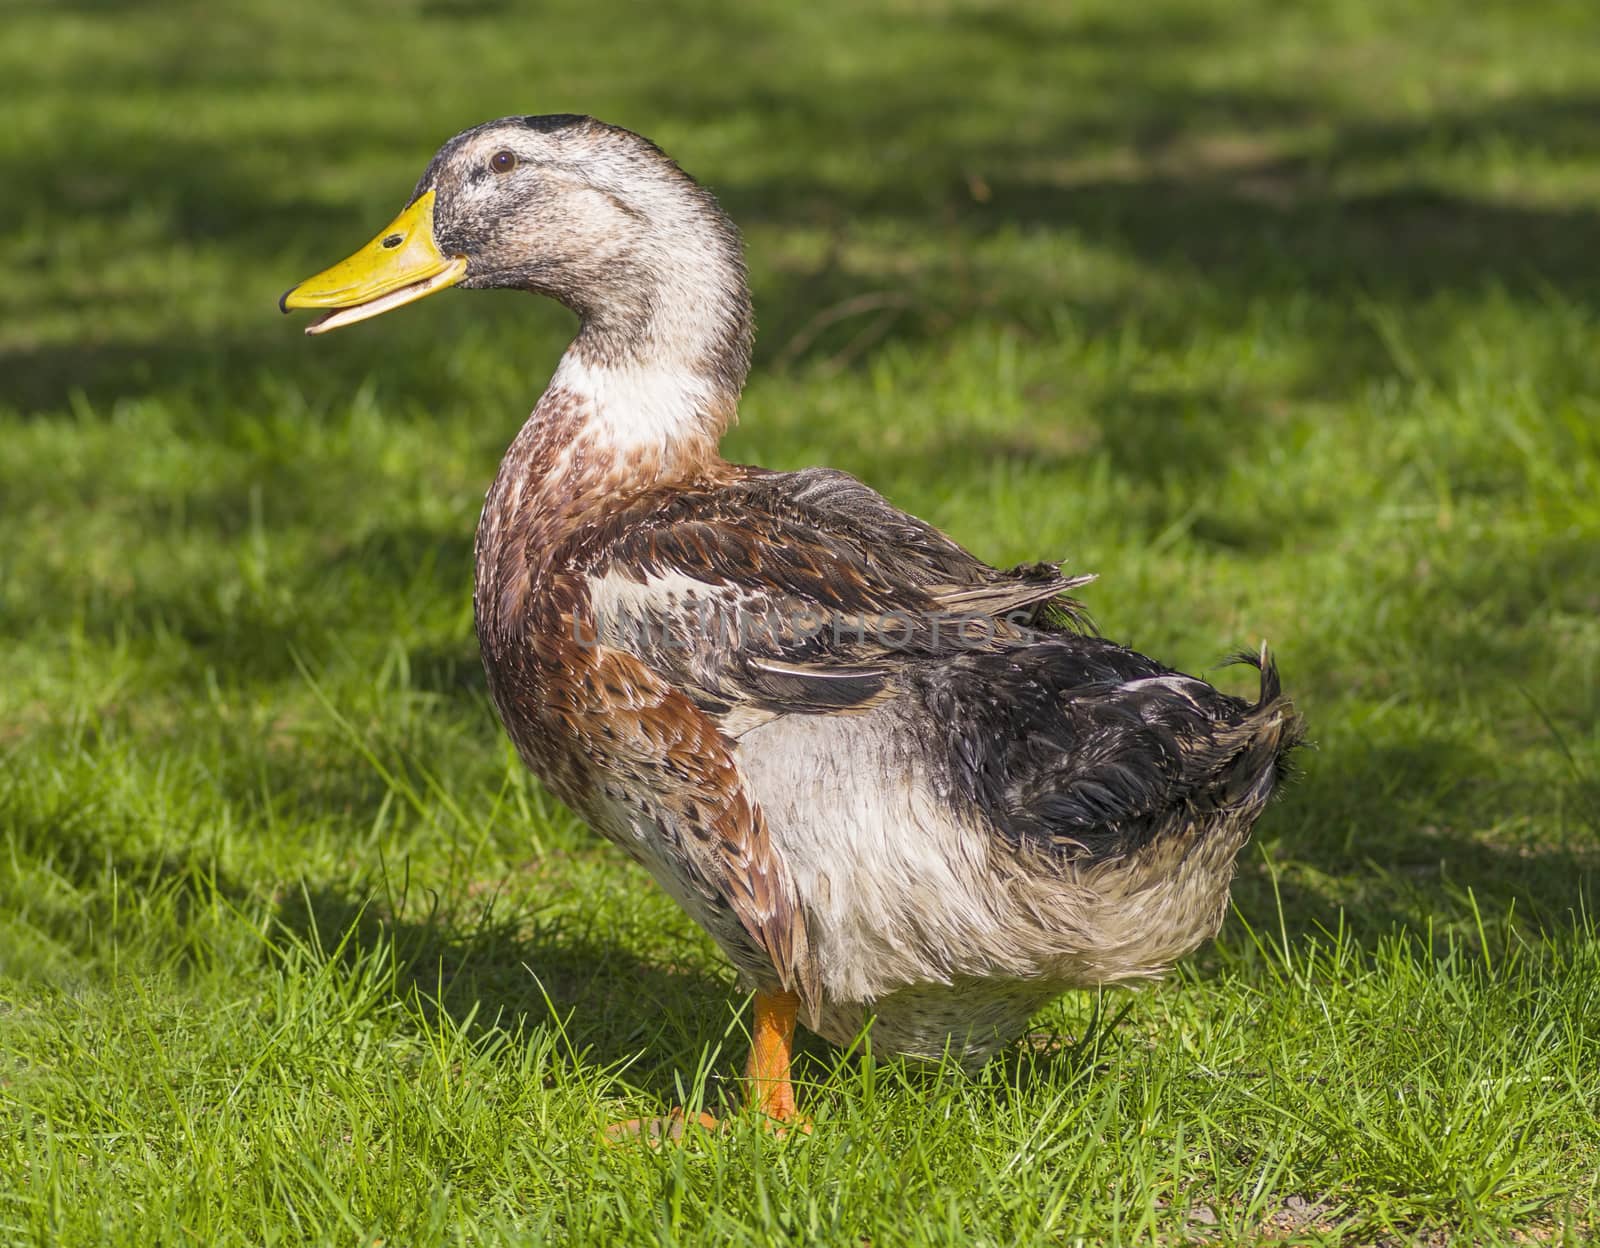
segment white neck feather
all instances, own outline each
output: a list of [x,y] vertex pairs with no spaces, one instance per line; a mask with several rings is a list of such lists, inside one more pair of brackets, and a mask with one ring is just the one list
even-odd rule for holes
[[582,441],[623,456],[655,459],[664,464],[675,460],[680,449],[702,450],[708,435],[714,440],[720,430],[719,409],[722,401],[712,380],[682,366],[631,360],[597,363],[587,358],[580,341],[567,351],[551,380],[549,393],[570,396],[583,410]]

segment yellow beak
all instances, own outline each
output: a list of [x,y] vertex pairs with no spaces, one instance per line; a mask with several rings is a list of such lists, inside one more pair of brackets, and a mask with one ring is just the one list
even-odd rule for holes
[[373,317],[457,283],[466,274],[467,260],[460,256],[447,258],[438,250],[433,231],[434,191],[428,190],[394,219],[373,241],[343,261],[290,289],[280,299],[280,309],[333,309],[306,328],[307,334],[318,334]]

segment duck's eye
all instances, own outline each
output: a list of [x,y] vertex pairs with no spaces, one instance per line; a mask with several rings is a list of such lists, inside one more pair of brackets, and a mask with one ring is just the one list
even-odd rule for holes
[[507,173],[514,169],[517,163],[517,156],[510,150],[502,149],[492,155],[489,162],[491,169],[497,173]]

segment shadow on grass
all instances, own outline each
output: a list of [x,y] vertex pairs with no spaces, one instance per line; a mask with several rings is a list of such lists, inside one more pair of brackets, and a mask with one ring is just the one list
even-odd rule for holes
[[[58,882],[73,887],[30,899],[27,924],[49,943],[90,958],[117,948],[128,963],[145,957],[181,976],[208,958],[209,931],[267,905],[276,921],[267,938],[282,951],[295,944],[320,957],[338,955],[348,964],[387,945],[394,999],[444,1013],[472,1030],[548,1026],[559,1030],[574,1061],[623,1070],[625,1083],[670,1104],[701,1051],[724,1044],[715,1072],[719,1080],[734,1072],[744,1056],[745,1036],[733,1019],[741,999],[732,979],[649,960],[649,953],[599,938],[575,917],[556,919],[478,898],[434,898],[435,907],[414,917],[415,901],[389,914],[382,896],[311,881],[280,883],[273,898],[221,868],[208,850],[107,852],[106,846],[123,838],[86,808],[42,815],[0,804],[0,848],[47,867]],[[0,970],[10,977],[70,983],[82,970],[66,964],[20,962],[0,955]]]
[[732,1072],[744,1056],[745,1034],[733,1021],[741,1000],[730,975],[722,980],[696,969],[652,962],[645,950],[628,948],[593,934],[576,915],[553,920],[491,903],[467,903],[448,916],[441,909],[413,918],[404,904],[396,918],[378,901],[315,885],[280,907],[277,917],[291,937],[331,950],[350,934],[347,955],[354,957],[380,939],[392,945],[396,996],[419,1002],[425,1011],[442,1010],[457,1022],[515,1031],[523,1025],[557,1029],[572,1059],[622,1072],[625,1083],[667,1104],[677,1098],[679,1081],[691,1079],[698,1054],[723,1045],[714,1074],[719,1080]]

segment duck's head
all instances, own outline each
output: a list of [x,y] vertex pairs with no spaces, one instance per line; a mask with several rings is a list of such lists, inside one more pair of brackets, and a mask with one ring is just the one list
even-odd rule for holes
[[[648,359],[678,356],[681,363],[705,366],[737,385],[747,364],[752,323],[739,235],[713,198],[647,138],[586,116],[557,115],[503,118],[464,131],[445,143],[427,167],[404,210],[362,250],[284,293],[279,307],[325,311],[306,331],[319,334],[372,317],[450,287],[524,289],[556,298],[581,316],[590,351]],[[681,359],[685,352],[723,358]]]

